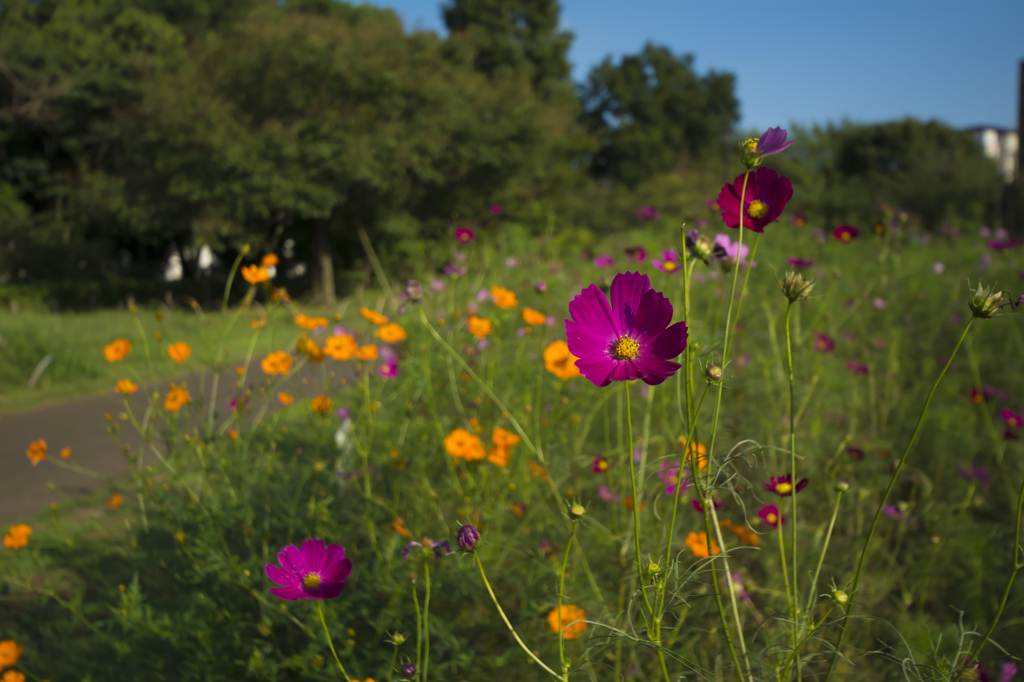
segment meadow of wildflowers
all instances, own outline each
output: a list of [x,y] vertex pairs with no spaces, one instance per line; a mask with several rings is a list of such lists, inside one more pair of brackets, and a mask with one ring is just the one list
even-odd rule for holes
[[[1024,597],[1017,578],[1024,477],[1019,436],[1024,425],[1024,338],[1013,312],[1020,300],[1020,246],[982,236],[932,236],[913,231],[904,213],[883,206],[877,227],[814,225],[788,208],[794,189],[770,164],[790,143],[777,127],[740,148],[747,170],[708,199],[707,228],[693,229],[647,205],[636,211],[636,222],[582,255],[570,240],[531,236],[490,206],[490,227],[454,225],[450,243],[411,277],[380,272],[383,294],[346,301],[335,310],[303,309],[274,285],[274,254],[240,256],[229,280],[245,297],[216,320],[224,337],[245,325],[253,334],[245,357],[194,353],[190,339],[154,339],[150,313],[132,309],[139,333],[95,347],[96,362],[115,366],[133,355],[147,357],[110,386],[109,433],[117,443],[125,428],[142,434],[141,448],[121,448],[133,474],[87,523],[66,518],[62,508],[4,529],[0,580],[0,680],[37,680],[580,680],[1013,679],[1024,648]],[[142,410],[130,399],[168,363],[190,369],[204,361],[216,375],[237,364],[235,376],[211,389],[232,396],[228,411],[183,381],[157,381]],[[27,442],[25,466],[74,465],[74,443]],[[264,353],[260,336],[284,323],[292,330]]]

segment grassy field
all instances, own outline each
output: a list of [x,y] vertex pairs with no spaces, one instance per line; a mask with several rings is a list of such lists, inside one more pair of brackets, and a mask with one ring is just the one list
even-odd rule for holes
[[[993,252],[973,228],[962,236],[870,235],[845,243],[781,223],[768,228],[757,248],[744,296],[731,307],[737,323],[722,383],[705,387],[704,366],[722,361],[733,274],[698,262],[690,278],[690,367],[658,386],[617,382],[600,389],[582,376],[562,377],[548,346],[563,338],[569,301],[591,282],[606,288],[620,271],[643,271],[684,317],[683,275],[652,268],[649,257],[679,246],[679,230],[667,220],[641,230],[624,228],[581,244],[572,238],[539,241],[511,225],[463,248],[463,277],[440,275],[454,243],[417,273],[426,291],[423,304],[363,295],[321,315],[338,314],[359,347],[374,342],[393,359],[323,359],[323,392],[333,403],[319,415],[308,400],[231,437],[243,418],[221,413],[187,432],[158,400],[144,429],[149,450],[126,454],[138,473],[123,504],[86,523],[66,523],[60,509],[38,520],[27,546],[0,554],[0,639],[15,639],[25,647],[19,667],[41,679],[343,680],[324,631],[350,679],[398,680],[402,664],[417,664],[416,680],[535,680],[574,679],[824,680],[844,623],[835,590],[850,590],[866,535],[875,528],[833,680],[951,680],[979,675],[964,664],[1006,600],[991,642],[976,656],[992,679],[1024,649],[1024,592],[1006,583],[1016,559],[1014,522],[1024,470],[1015,416],[1024,411],[1020,316],[974,321],[935,394],[917,440],[880,508],[928,396],[970,320],[968,285],[982,281],[1021,295],[1019,250]],[[48,395],[89,391],[123,376],[124,364],[102,362],[102,346],[123,334],[136,346],[127,361],[140,376],[149,370],[130,314],[4,317],[0,331],[14,347],[65,355],[69,374],[50,374]],[[265,569],[281,548],[309,537],[343,545],[354,566],[343,593],[322,606],[271,596]],[[164,340],[187,340],[200,360],[216,365],[221,342],[238,358],[252,339],[246,311],[229,334],[218,315],[198,324],[189,310],[164,317]],[[303,330],[290,322],[294,312],[270,305],[272,322],[260,333],[254,357],[285,349],[298,365],[317,361],[315,354],[292,351]],[[814,290],[788,316],[794,376],[791,408],[787,341],[787,301],[778,288],[792,257],[810,259]],[[252,371],[242,412],[251,415],[288,387],[294,368],[281,376]],[[480,528],[477,551],[426,559],[410,541],[456,543],[460,523]],[[408,337],[385,345],[383,328],[357,312],[366,305],[402,326]],[[789,471],[810,483],[797,495],[774,495],[763,483]],[[681,437],[705,445],[711,463],[702,471],[684,462]],[[360,380],[327,382],[328,370],[351,362]],[[582,618],[562,641],[556,633],[559,604],[574,607],[562,624]],[[677,515],[672,477],[682,471],[696,484],[680,493]],[[766,520],[770,504],[784,517],[783,536]],[[639,245],[650,254],[641,264],[628,259],[623,250]],[[151,312],[139,317],[149,338],[161,328]],[[497,600],[523,645],[519,647],[493,601]],[[708,560],[708,533],[722,553]],[[554,323],[527,320],[526,306]],[[159,374],[170,376],[176,367],[162,358]],[[605,253],[614,263],[599,268],[593,259]],[[310,337],[323,349],[328,333]]]

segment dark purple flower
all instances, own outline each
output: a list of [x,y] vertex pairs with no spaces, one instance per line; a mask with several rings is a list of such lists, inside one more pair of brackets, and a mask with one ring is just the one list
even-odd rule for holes
[[793,140],[787,140],[787,130],[777,127],[769,129],[761,135],[757,142],[755,154],[758,156],[766,156],[781,152],[788,148],[792,144]]
[[[794,487],[792,483],[792,474],[786,474],[778,477],[771,477],[770,481],[764,483],[766,490],[782,497],[791,496],[794,492]],[[795,485],[795,492],[798,493],[807,486],[809,482],[807,478],[803,478]]]
[[852,459],[857,460],[862,460],[864,457],[864,453],[863,449],[857,446],[851,446],[846,447],[846,452]]
[[611,266],[614,262],[614,258],[609,255],[599,255],[593,259],[593,266],[600,268],[606,268]]
[[989,242],[989,247],[995,251],[1002,251],[1011,249],[1017,247],[1024,241],[1019,238],[1009,238],[1005,239],[994,239]]
[[[703,513],[704,509],[704,505],[701,503],[700,499],[693,499],[691,504],[695,511]],[[711,502],[714,508],[717,509],[721,508],[723,503],[720,499],[716,497],[712,497]]]
[[670,359],[679,356],[686,347],[687,327],[683,321],[670,326],[674,308],[665,296],[651,288],[647,275],[627,272],[616,275],[610,287],[611,303],[597,286],[589,285],[568,304],[572,318],[564,323],[570,352],[578,358],[576,364],[582,374],[598,387],[608,386],[612,381],[641,379],[649,385],[661,384],[681,367]]
[[883,511],[886,515],[895,520],[902,520],[903,514],[896,505],[885,504],[883,507]]
[[810,268],[814,266],[815,262],[814,260],[795,257],[789,257],[788,261],[790,265],[797,269],[803,269]]
[[638,262],[644,262],[647,256],[645,248],[641,246],[634,246],[625,248],[625,253],[629,259]]
[[492,204],[488,209],[489,213],[492,215],[497,216],[503,214],[503,209],[500,205],[496,204]]
[[848,361],[847,365],[847,369],[855,374],[861,374],[866,375],[869,373],[869,369],[866,364],[860,363],[853,361]]
[[790,219],[791,224],[797,227],[801,227],[805,226],[808,222],[806,216],[799,214],[794,214]]
[[733,241],[725,234],[718,234],[715,238],[712,252],[715,258],[718,259],[724,269],[730,270],[737,265],[756,267],[756,262],[748,262],[747,257],[750,251],[749,246],[745,244],[740,244],[739,240]]
[[814,350],[823,353],[829,353],[834,351],[835,347],[835,340],[831,337],[823,332],[815,332],[815,338],[812,345]]
[[345,557],[345,549],[337,544],[326,545],[323,541],[315,539],[307,539],[302,544],[301,550],[293,545],[288,545],[279,552],[278,557],[280,567],[268,563],[265,570],[268,578],[281,587],[270,588],[270,592],[279,598],[290,601],[299,600],[321,600],[336,598],[345,586],[345,579],[352,573],[352,562]]
[[659,213],[653,206],[646,206],[636,211],[636,216],[642,220],[655,220],[659,218]]
[[776,222],[793,194],[793,189],[789,179],[768,168],[760,167],[750,173],[747,181],[745,194],[743,191],[744,175],[737,176],[731,184],[724,185],[718,197],[723,221],[730,227],[735,229],[739,227],[741,212],[740,199],[743,194],[744,228],[761,234],[765,226],[772,222]]
[[833,236],[838,240],[842,242],[847,243],[855,239],[859,236],[859,229],[853,225],[843,224],[836,227],[833,231]]
[[652,265],[657,269],[667,272],[675,272],[678,268],[678,255],[676,251],[671,249],[663,251],[661,259],[653,258],[651,260]]
[[993,479],[991,474],[986,468],[982,467],[975,463],[971,463],[969,470],[962,468],[959,471],[960,477],[966,480],[978,483],[982,487],[983,491],[987,491]]
[[480,534],[477,528],[471,525],[462,525],[457,532],[457,541],[459,546],[463,551],[470,552],[474,551],[480,539]]
[[[438,541],[431,541],[425,538],[424,542],[430,543],[434,558],[440,559],[447,555],[453,554],[448,540]],[[403,550],[402,555],[404,560],[409,561],[410,552],[414,547],[422,550],[425,545],[419,542],[410,541]]]
[[413,679],[417,673],[417,669],[416,665],[410,662],[403,665],[400,673],[403,679]]
[[459,243],[464,244],[470,243],[476,240],[476,234],[471,228],[465,227],[460,228],[455,228],[455,237]]
[[597,455],[594,459],[592,471],[595,473],[606,473],[610,468],[610,463],[608,459],[601,455]]
[[782,524],[785,520],[778,507],[773,504],[764,505],[759,511],[758,515],[768,526],[775,528]]

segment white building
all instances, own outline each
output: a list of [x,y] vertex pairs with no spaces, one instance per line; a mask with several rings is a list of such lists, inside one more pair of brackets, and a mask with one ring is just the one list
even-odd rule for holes
[[1015,179],[1019,168],[1020,141],[1018,131],[986,126],[981,126],[966,129],[978,139],[986,156],[996,161],[1003,175],[1005,182],[1010,183]]

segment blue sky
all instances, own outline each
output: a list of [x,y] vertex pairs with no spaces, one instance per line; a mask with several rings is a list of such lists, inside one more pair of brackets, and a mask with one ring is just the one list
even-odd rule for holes
[[[562,0],[562,25],[576,35],[570,54],[575,80],[582,80],[590,68],[605,58],[636,52],[648,41],[669,46],[676,53],[694,53],[699,72],[711,69],[735,73],[742,110],[741,127],[758,129],[795,122],[807,124],[846,120],[872,122],[912,116],[923,119],[938,119],[959,128],[982,123],[1016,129],[1019,63],[1024,57],[1024,0],[855,0],[777,0],[773,3],[733,0],[729,3],[691,0]],[[437,0],[373,0],[370,4],[394,8],[408,27],[445,32]]]

